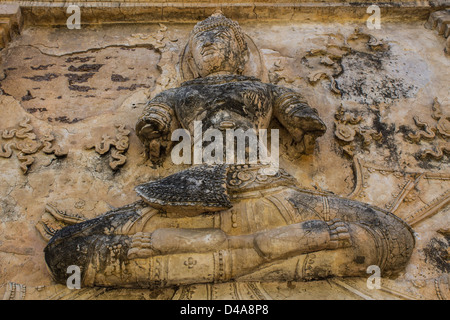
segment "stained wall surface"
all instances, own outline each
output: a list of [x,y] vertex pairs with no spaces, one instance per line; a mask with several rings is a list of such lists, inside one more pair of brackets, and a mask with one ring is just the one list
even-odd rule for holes
[[[450,146],[450,58],[445,52],[446,39],[435,30],[424,28],[426,18],[415,21],[381,21],[381,29],[368,29],[364,20],[347,22],[343,19],[323,22],[236,19],[259,50],[265,71],[265,81],[298,90],[318,112],[328,127],[326,134],[318,140],[313,155],[299,155],[291,148],[292,142],[286,132],[281,132],[281,166],[298,179],[301,187],[323,190],[369,203],[391,211],[409,223],[416,232],[416,246],[409,265],[397,279],[383,279],[383,290],[368,290],[365,278],[357,278],[295,283],[257,283],[255,288],[244,283],[214,285],[219,298],[330,299],[449,299],[449,249]],[[63,25],[34,25],[30,22],[1,50],[4,78],[1,82],[0,109],[0,278],[0,297],[6,292],[11,282],[26,286],[27,298],[145,298],[149,299],[190,298],[209,299],[207,285],[151,291],[118,289],[108,292],[92,289],[75,294],[63,286],[54,284],[45,264],[43,250],[47,242],[36,227],[45,216],[46,205],[89,219],[139,199],[134,190],[135,185],[169,175],[186,167],[174,165],[169,157],[161,166],[152,165],[144,156],[144,148],[135,133],[134,126],[146,102],[160,92],[179,85],[178,61],[194,22],[166,22],[157,23],[121,24],[90,24],[71,30]],[[127,147],[123,152],[103,142],[125,139]],[[14,129],[33,141],[24,146],[25,138],[8,136]],[[271,126],[276,129],[280,125],[274,121]]]

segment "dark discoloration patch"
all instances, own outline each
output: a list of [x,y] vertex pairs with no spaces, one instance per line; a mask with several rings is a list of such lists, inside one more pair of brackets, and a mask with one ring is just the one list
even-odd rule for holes
[[398,128],[398,132],[402,134],[403,134],[404,139],[410,142],[412,142],[413,141],[409,138],[409,134],[414,134],[417,132],[410,127],[405,125],[400,125]]
[[326,228],[325,224],[323,221],[315,220],[310,220],[312,221],[307,221],[302,224],[302,226],[303,230],[311,232],[319,233],[324,231]]
[[5,197],[0,203],[0,207],[2,214],[0,217],[0,221],[4,223],[18,220],[20,217],[20,213],[18,209],[17,203],[10,197]]
[[111,81],[116,82],[125,82],[129,80],[129,78],[128,77],[124,77],[118,74],[112,74],[111,77]]
[[93,56],[88,56],[90,57],[71,57],[66,59],[65,61],[68,63],[76,62],[80,62],[82,63],[87,62],[94,58]]
[[46,70],[50,67],[56,65],[54,64],[49,64],[47,65],[40,65],[36,67],[32,66],[29,67],[33,70]]
[[[434,161],[432,161],[436,159],[432,158],[434,157],[428,156],[425,158],[423,158],[423,153],[422,151],[418,151],[413,155],[416,160],[419,167],[426,170],[431,170],[440,169],[441,167],[441,162],[446,160]],[[445,160],[445,155],[444,158]]]
[[28,90],[27,89],[27,94],[22,97],[21,100],[24,101],[28,101],[36,98],[34,96],[33,97],[30,91]]
[[450,240],[450,236],[446,235],[444,239],[432,238],[427,246],[423,250],[426,258],[424,262],[430,263],[434,266],[441,271],[445,273],[450,273],[450,259],[449,252]]
[[75,83],[82,83],[86,82],[91,78],[93,77],[95,73],[74,74],[73,73],[69,74],[65,74],[64,76],[68,78],[69,84],[69,85],[73,85]]
[[395,163],[399,163],[400,159],[401,151],[399,151],[398,145],[395,140],[396,128],[395,124],[388,124],[381,121],[381,117],[380,112],[371,109],[371,112],[374,114],[373,127],[376,131],[382,134],[381,140],[375,142],[379,148],[383,147],[389,150],[389,154],[385,159],[387,162],[397,164]]
[[70,124],[78,122],[83,119],[81,119],[75,118],[71,120],[66,116],[60,116],[62,117],[57,117],[53,119],[50,121],[51,118],[48,118],[49,122],[52,122],[53,120],[58,122]]
[[23,77],[21,78],[28,79],[34,81],[38,81],[36,82],[43,81],[50,81],[55,79],[59,77],[59,75],[52,73],[48,73],[42,76],[38,75],[31,77]]
[[[382,103],[388,103],[399,99],[412,97],[418,88],[412,84],[408,84],[403,78],[394,78],[386,74],[382,79],[378,79],[367,76],[371,74],[377,75],[385,70],[385,64],[390,58],[390,52],[388,51],[368,53],[357,51],[353,51],[342,59],[341,64],[343,72],[335,78],[341,93],[342,98],[351,100],[357,98],[361,103],[369,105],[378,105]],[[354,75],[350,77],[347,75],[347,71],[353,71]]]
[[138,84],[133,84],[129,87],[125,87],[119,86],[117,89],[117,91],[126,90],[133,91],[139,88],[150,88],[150,85]]
[[73,91],[83,92],[87,92],[91,90],[95,90],[97,89],[87,86],[70,85],[69,84],[68,88]]
[[76,67],[72,65],[68,68],[69,71],[74,72],[98,72],[99,70],[104,64],[83,64],[82,66]]
[[31,113],[40,112],[44,112],[48,110],[45,108],[29,108],[28,107],[27,112]]
[[364,264],[365,262],[365,257],[363,256],[356,256],[354,260],[355,263],[358,264]]

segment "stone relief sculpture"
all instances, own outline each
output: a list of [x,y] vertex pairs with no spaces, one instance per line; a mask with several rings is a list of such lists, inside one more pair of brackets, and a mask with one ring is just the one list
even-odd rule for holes
[[111,159],[109,163],[111,169],[116,170],[125,164],[127,157],[123,154],[127,151],[129,144],[129,140],[128,136],[130,131],[126,129],[124,125],[117,124],[115,125],[117,132],[115,139],[106,134],[102,136],[102,140],[96,144],[92,143],[85,146],[86,149],[94,149],[98,154],[103,155],[111,151]]
[[362,141],[360,149],[365,151],[369,150],[370,145],[375,141],[380,141],[382,137],[382,133],[364,125],[364,118],[360,115],[354,115],[349,111],[344,109],[341,104],[335,115],[335,136],[343,146],[342,149],[346,154],[352,157],[357,149],[356,137],[360,137]]
[[[55,219],[69,226],[57,230],[43,226],[42,230],[52,236],[45,250],[46,262],[56,282],[65,284],[69,265],[80,266],[83,287],[155,288],[202,283],[218,283],[232,281],[274,281],[309,280],[333,277],[366,275],[367,266],[378,265],[383,276],[395,274],[404,268],[410,257],[415,244],[413,232],[406,222],[389,212],[364,203],[327,193],[301,189],[294,178],[282,169],[275,172],[259,165],[233,165],[220,164],[195,166],[162,179],[140,185],[136,189],[142,200],[108,212],[96,218],[80,222],[65,215],[54,214]],[[327,129],[316,111],[308,105],[302,95],[292,90],[262,82],[257,78],[246,75],[255,65],[249,67],[249,41],[236,22],[229,20],[218,12],[195,26],[182,56],[181,74],[186,80],[180,87],[162,92],[150,101],[136,124],[136,131],[153,161],[166,156],[171,146],[170,133],[181,126],[193,133],[193,121],[202,121],[202,131],[212,128],[223,130],[234,128],[259,130],[267,128],[272,117],[276,117],[300,145],[304,153],[312,153],[317,138]]]
[[0,131],[2,140],[8,140],[5,144],[0,144],[0,158],[10,158],[13,153],[12,149],[18,150],[17,157],[20,162],[20,167],[23,173],[26,174],[33,163],[34,163],[35,159],[34,155],[41,151],[46,154],[52,154],[58,157],[65,157],[68,153],[68,151],[62,149],[60,146],[54,145],[55,136],[51,133],[47,133],[43,138],[38,138],[34,131],[34,127],[30,124],[31,120],[27,117],[18,123],[19,128],[7,129]]
[[190,131],[194,136],[194,121],[202,121],[202,132],[211,129],[225,130],[230,129],[254,130],[265,129],[269,126],[270,121],[274,116],[286,128],[304,153],[311,153],[315,143],[315,139],[325,133],[326,127],[315,109],[311,108],[301,94],[289,89],[261,82],[258,78],[246,75],[262,73],[254,61],[249,59],[257,55],[253,46],[247,43],[246,37],[240,29],[239,25],[220,14],[216,14],[196,25],[181,58],[180,72],[183,79],[194,79],[183,82],[180,87],[164,91],[151,100],[136,125],[136,133],[147,148],[150,158],[159,158],[164,156],[170,148],[170,135],[174,129],[182,127]]
[[[431,117],[436,123],[432,124],[422,121],[417,115],[413,118],[415,123],[418,128],[423,129],[416,132],[414,131],[408,133],[407,138],[410,142],[419,144],[423,141],[431,142],[430,146],[419,151],[418,156],[419,158],[424,159],[430,157],[437,160],[442,160],[445,154],[450,152],[450,144],[448,140],[450,137],[450,117],[442,112],[441,105],[436,97],[433,102]],[[412,131],[412,129],[407,130]]]

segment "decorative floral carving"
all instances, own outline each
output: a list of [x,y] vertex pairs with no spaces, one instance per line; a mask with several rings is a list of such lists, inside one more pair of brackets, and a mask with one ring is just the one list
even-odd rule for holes
[[353,141],[356,134],[356,131],[352,128],[341,123],[337,123],[336,126],[335,134],[337,138],[343,141],[349,142]]
[[413,143],[420,144],[425,141],[430,145],[420,150],[419,155],[420,159],[426,159],[430,157],[439,160],[443,159],[445,153],[450,153],[450,144],[449,140],[450,136],[450,115],[445,115],[442,111],[442,106],[436,97],[431,108],[432,110],[431,117],[436,121],[433,123],[428,123],[420,120],[418,116],[413,117],[416,126],[421,130],[413,132],[407,133],[407,139]]
[[346,38],[340,34],[336,34],[330,35],[328,42],[326,45],[326,49],[317,49],[311,50],[303,57],[303,61],[308,67],[313,69],[308,76],[308,80],[312,85],[323,79],[328,79],[331,84],[330,88],[333,93],[340,94],[341,92],[334,78],[342,73],[341,59],[352,52],[361,50],[370,53],[375,53],[386,49],[386,44],[373,36],[362,32],[357,28],[351,35]]
[[341,104],[335,115],[335,135],[338,140],[345,144],[342,148],[346,154],[352,157],[357,149],[357,143],[355,138],[358,136],[361,137],[362,143],[362,149],[368,150],[373,141],[378,141],[382,138],[382,134],[375,130],[368,128],[363,122],[363,117],[360,115],[356,115],[344,109]]
[[114,160],[110,160],[109,164],[112,169],[115,170],[124,165],[127,159],[124,154],[127,150],[129,146],[129,140],[128,136],[130,131],[125,128],[126,125],[116,124],[117,132],[115,139],[106,134],[103,135],[101,141],[96,144],[91,143],[91,144],[86,145],[85,149],[94,149],[98,154],[103,155],[111,151],[111,158]]
[[5,140],[14,139],[14,141],[10,141],[4,144],[0,144],[0,157],[7,158],[11,158],[14,149],[18,151],[17,158],[19,159],[21,168],[23,173],[27,173],[30,167],[34,162],[35,158],[32,156],[40,151],[46,154],[53,154],[57,157],[62,157],[67,155],[67,151],[63,150],[60,146],[52,145],[55,139],[54,135],[50,133],[46,134],[43,138],[39,139],[33,131],[33,126],[30,124],[31,120],[27,117],[17,124],[19,128],[7,129],[1,132],[1,138]]

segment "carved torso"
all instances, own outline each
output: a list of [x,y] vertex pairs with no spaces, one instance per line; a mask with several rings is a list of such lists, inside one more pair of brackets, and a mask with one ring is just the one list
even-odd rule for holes
[[267,128],[270,122],[272,114],[273,96],[273,85],[263,83],[257,79],[251,77],[231,75],[232,76],[224,76],[201,78],[183,83],[181,87],[165,91],[160,95],[156,97],[153,101],[169,104],[174,110],[178,119],[183,127],[188,130],[193,134],[193,125],[194,121],[203,121],[203,132],[208,129],[212,128],[221,130],[239,128],[244,130],[251,129],[263,129]]

